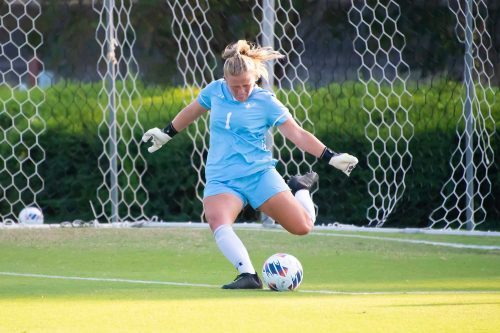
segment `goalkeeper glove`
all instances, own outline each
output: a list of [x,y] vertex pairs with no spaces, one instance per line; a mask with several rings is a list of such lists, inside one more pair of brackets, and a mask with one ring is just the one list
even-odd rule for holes
[[172,138],[177,132],[171,122],[163,131],[158,128],[152,128],[145,132],[142,138],[142,142],[147,142],[151,139],[152,145],[147,149],[151,154],[159,149],[165,144],[172,139]]
[[358,163],[358,159],[350,154],[344,153],[338,153],[334,152],[326,147],[320,157],[325,160],[331,165],[345,173],[348,177],[352,171]]

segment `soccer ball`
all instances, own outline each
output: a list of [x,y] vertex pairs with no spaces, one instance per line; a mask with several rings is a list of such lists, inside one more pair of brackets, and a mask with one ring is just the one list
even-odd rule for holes
[[268,258],[263,265],[262,272],[264,282],[271,290],[278,291],[291,291],[298,288],[303,279],[303,269],[301,264],[297,258],[289,254],[283,253],[277,253]]
[[36,207],[24,207],[19,214],[18,219],[19,223],[24,224],[43,224],[44,222],[44,217],[42,211]]

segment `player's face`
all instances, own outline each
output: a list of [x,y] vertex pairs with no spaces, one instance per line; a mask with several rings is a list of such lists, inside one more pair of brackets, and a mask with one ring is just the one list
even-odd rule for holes
[[255,85],[256,79],[255,74],[249,71],[247,71],[235,76],[230,75],[226,75],[225,78],[226,81],[233,97],[240,102],[245,102],[250,95]]

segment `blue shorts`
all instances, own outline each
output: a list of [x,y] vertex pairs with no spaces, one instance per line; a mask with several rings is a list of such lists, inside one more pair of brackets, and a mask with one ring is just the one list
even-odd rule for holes
[[255,210],[263,204],[263,203],[276,194],[290,189],[281,176],[274,168],[271,168],[252,175],[226,181],[218,181],[214,180],[207,182],[204,191],[204,198],[224,193],[230,193],[235,195],[241,199],[244,207],[248,202]]

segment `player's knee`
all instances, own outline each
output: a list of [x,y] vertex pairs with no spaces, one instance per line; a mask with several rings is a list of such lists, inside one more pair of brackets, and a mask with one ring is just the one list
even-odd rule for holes
[[231,225],[232,223],[226,220],[222,219],[213,219],[211,220],[207,220],[207,221],[212,232],[214,232],[220,227],[224,225]]
[[309,234],[312,230],[314,225],[314,223],[309,216],[305,216],[300,222],[296,224],[294,229],[292,232],[293,234],[298,235],[300,236]]
[[218,229],[221,225],[230,224],[231,224],[230,221],[219,214],[209,214],[205,213],[205,218],[209,226],[213,233],[216,229]]

